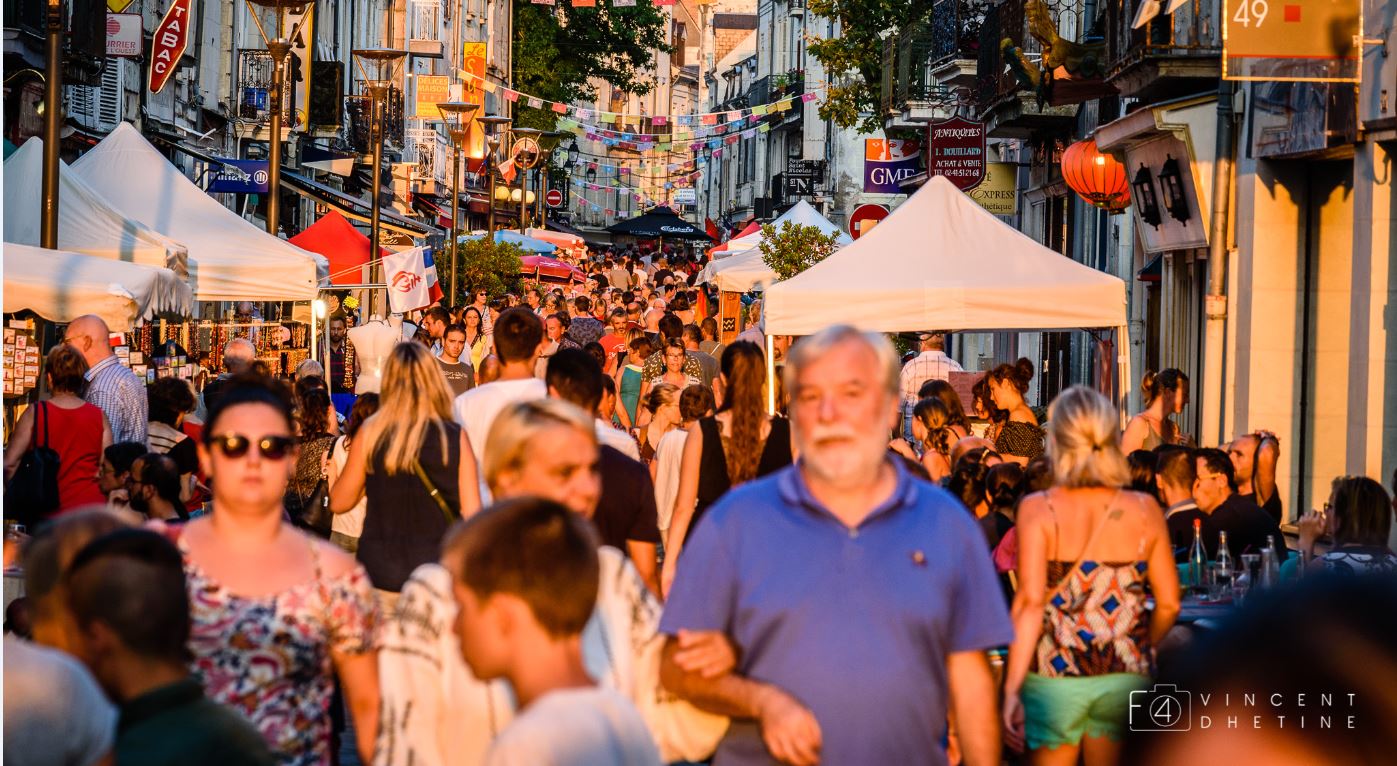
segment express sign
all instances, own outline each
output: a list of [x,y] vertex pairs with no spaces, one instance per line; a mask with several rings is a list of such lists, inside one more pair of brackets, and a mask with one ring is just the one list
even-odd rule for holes
[[151,93],[158,93],[165,87],[186,47],[190,20],[190,0],[174,0],[153,34],[149,81],[148,86]]

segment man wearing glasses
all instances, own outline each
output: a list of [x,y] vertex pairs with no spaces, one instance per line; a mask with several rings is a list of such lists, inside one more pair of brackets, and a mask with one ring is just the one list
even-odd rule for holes
[[110,332],[104,320],[95,315],[83,315],[69,324],[63,340],[80,352],[90,367],[84,377],[89,382],[84,400],[99,407],[106,416],[112,431],[112,443],[131,442],[147,443],[148,411],[147,398],[144,383],[117,359],[109,342]]
[[1277,522],[1248,497],[1236,494],[1233,466],[1228,454],[1220,449],[1210,448],[1196,451],[1197,475],[1194,485],[1193,497],[1200,510],[1210,515],[1215,530],[1227,532],[1229,549],[1236,561],[1244,553],[1260,553],[1270,538],[1275,540],[1281,562],[1286,555],[1284,538]]

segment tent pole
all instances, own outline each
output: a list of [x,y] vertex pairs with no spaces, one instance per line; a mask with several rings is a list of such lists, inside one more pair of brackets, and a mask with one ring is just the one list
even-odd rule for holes
[[767,387],[768,413],[773,417],[776,413],[775,376],[774,347],[774,336],[765,334],[766,349]]
[[1121,325],[1116,328],[1116,346],[1118,379],[1118,389],[1120,417],[1120,423],[1123,432],[1128,423],[1129,415],[1129,389],[1131,378],[1128,325]]

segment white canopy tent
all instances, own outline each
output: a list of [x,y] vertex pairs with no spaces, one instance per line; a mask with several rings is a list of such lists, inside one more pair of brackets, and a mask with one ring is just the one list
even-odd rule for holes
[[[823,216],[803,198],[771,223],[778,231],[785,222],[815,227],[826,234],[837,234],[840,247],[850,244],[853,241],[849,234]],[[764,238],[762,232],[758,231],[748,235],[731,240],[727,244],[727,250],[718,254],[715,263],[723,259],[734,257],[746,251],[756,249]]]
[[700,279],[716,285],[720,291],[731,292],[746,292],[764,287],[778,280],[778,275],[763,259],[763,255],[759,247],[754,247],[722,260],[710,262],[700,275]]
[[95,314],[103,318],[113,332],[127,332],[137,319],[147,319],[163,312],[188,314],[193,300],[188,285],[169,269],[123,262],[84,254],[6,243],[3,247],[3,312],[8,313],[31,310],[52,321],[65,323],[85,314]]
[[847,322],[864,330],[886,332],[929,330],[1031,330],[1116,328],[1122,393],[1128,378],[1126,286],[1121,279],[1086,266],[1045,247],[991,215],[944,178],[937,175],[869,233],[801,274],[767,288],[763,310],[768,335],[809,335],[836,321]]
[[[170,269],[183,280],[188,277],[187,249],[181,244],[118,211],[65,164],[59,163],[59,249],[115,260]],[[4,210],[3,241],[36,247],[40,244],[43,141],[34,136],[4,161]]]
[[200,189],[153,147],[128,123],[122,123],[95,147],[72,164],[72,169],[124,214],[186,244],[189,248],[191,280],[196,298],[201,301],[302,301],[316,298],[318,282],[328,275],[328,260],[271,235],[225,207]]

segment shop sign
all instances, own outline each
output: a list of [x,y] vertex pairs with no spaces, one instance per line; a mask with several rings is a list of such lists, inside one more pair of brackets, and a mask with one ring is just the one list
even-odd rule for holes
[[1361,38],[1360,0],[1223,0],[1223,78],[1231,80],[1338,82],[1359,82],[1359,42]]
[[984,178],[986,146],[984,124],[957,117],[930,125],[928,129],[929,139],[928,176],[944,176],[964,192],[979,186]]
[[879,139],[865,139],[864,179],[863,192],[868,193],[901,194],[899,182],[919,172],[921,142],[917,140]]
[[110,57],[118,57],[137,58],[141,56],[142,31],[142,19],[141,14],[108,13],[106,25],[106,55]]
[[269,181],[268,160],[252,160],[218,159],[223,164],[213,173],[213,177],[207,189],[208,193],[267,193],[269,189]]
[[172,75],[187,46],[188,28],[190,21],[190,0],[174,0],[153,33],[149,72],[148,88],[152,94],[161,92]]
[[1011,216],[1018,213],[1017,167],[1015,163],[993,162],[986,164],[985,179],[976,187],[967,194],[990,213],[1003,216]]
[[675,204],[688,205],[696,205],[696,191],[693,187],[675,188],[672,199]]
[[435,120],[443,119],[437,104],[449,101],[450,79],[447,75],[417,75],[413,78],[416,84],[416,95],[414,116],[420,119]]

